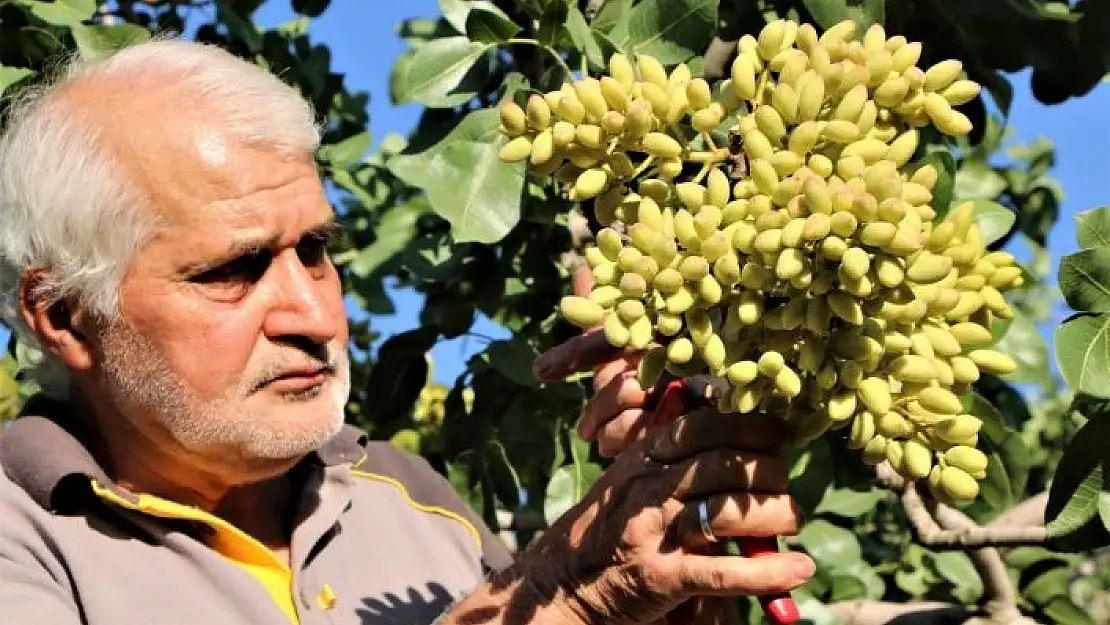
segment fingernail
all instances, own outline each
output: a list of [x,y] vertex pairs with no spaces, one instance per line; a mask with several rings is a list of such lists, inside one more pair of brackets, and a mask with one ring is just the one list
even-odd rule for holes
[[815,573],[815,563],[808,557],[804,556],[800,556],[795,559],[794,568],[795,573],[798,577],[806,579],[810,578]]

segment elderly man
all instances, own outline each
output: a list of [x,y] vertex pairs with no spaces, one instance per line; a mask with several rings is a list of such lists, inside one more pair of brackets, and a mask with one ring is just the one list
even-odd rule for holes
[[59,80],[16,104],[0,146],[0,274],[10,322],[47,355],[40,375],[44,390],[0,439],[0,611],[3,621],[23,625],[186,625],[431,623],[639,623],[660,620],[680,606],[712,616],[715,596],[786,591],[804,582],[814,569],[804,554],[784,553],[751,560],[720,555],[718,537],[796,532],[798,515],[786,491],[786,466],[768,451],[776,442],[770,427],[726,426],[711,413],[693,413],[650,435],[630,436],[644,395],[629,375],[630,362],[605,355],[595,334],[558,347],[536,365],[543,378],[596,367],[600,389],[590,403],[583,431],[620,456],[589,494],[525,553],[514,559],[430,466],[342,424],[348,391],[347,326],[338,275],[325,250],[336,223],[311,157],[319,139],[310,110],[295,92],[262,70],[213,48],[179,41],[158,41],[129,48],[97,64],[73,62]]

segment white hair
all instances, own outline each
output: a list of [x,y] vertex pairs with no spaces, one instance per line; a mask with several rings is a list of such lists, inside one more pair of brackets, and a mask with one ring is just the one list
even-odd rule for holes
[[[34,294],[44,302],[73,301],[95,318],[114,321],[119,313],[118,286],[131,258],[157,228],[157,212],[130,181],[125,162],[112,151],[97,120],[105,116],[86,113],[56,94],[76,80],[93,81],[101,93],[127,94],[139,84],[164,85],[200,104],[218,129],[249,145],[259,145],[288,153],[311,154],[319,145],[321,131],[310,104],[294,89],[263,68],[243,60],[215,46],[168,38],[156,38],[99,58],[86,58],[75,52],[62,59],[51,80],[26,89],[9,103],[6,129],[0,136],[0,318],[34,349],[42,348],[20,318],[17,304],[20,280],[28,269],[45,269],[44,278]],[[68,393],[67,371],[45,353],[43,363],[32,374],[45,393],[61,397]],[[132,124],[141,133],[142,118]]]

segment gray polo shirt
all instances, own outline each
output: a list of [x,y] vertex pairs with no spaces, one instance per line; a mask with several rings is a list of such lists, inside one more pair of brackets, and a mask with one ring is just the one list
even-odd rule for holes
[[80,441],[79,428],[63,406],[39,400],[0,437],[0,622],[16,625],[282,625],[354,625],[431,623],[447,606],[481,584],[490,570],[506,567],[512,560],[507,548],[457,496],[449,484],[421,458],[408,455],[383,442],[368,441],[363,432],[350,426],[298,465],[293,474],[299,496],[290,550],[292,566],[286,566],[262,545],[226,523],[199,510],[147,495],[127,492],[111,482]]

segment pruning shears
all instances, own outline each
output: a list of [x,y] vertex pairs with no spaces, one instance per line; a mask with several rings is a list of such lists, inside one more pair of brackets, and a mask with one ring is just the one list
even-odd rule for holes
[[[712,388],[712,384],[706,376],[695,376],[681,379],[665,372],[647,398],[644,408],[651,416],[646,427],[650,429],[673,420],[695,409],[709,405]],[[800,621],[800,614],[792,596],[788,593],[759,596],[760,603],[765,613],[774,625],[791,625]],[[779,551],[776,537],[746,537],[737,540],[742,557],[752,558]]]

